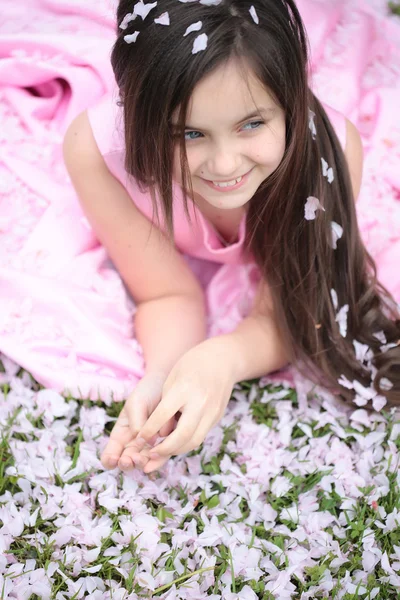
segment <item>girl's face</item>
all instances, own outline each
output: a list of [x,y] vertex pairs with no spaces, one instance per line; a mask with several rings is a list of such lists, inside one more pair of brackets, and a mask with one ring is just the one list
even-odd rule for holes
[[[275,102],[255,76],[251,75],[247,84],[235,62],[231,61],[203,79],[194,90],[188,109],[185,137],[187,156],[194,194],[209,204],[218,209],[233,209],[245,206],[255,193],[260,185],[279,165],[284,155],[286,130],[284,112]],[[179,147],[177,143],[175,152],[174,169],[174,180],[181,185],[182,181],[179,156]],[[173,123],[177,124],[177,111],[173,117]]]

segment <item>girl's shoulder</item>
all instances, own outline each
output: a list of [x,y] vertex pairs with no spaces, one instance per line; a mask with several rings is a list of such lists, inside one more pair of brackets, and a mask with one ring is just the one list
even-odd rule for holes
[[321,102],[335,131],[337,136],[344,151],[346,147],[347,135],[347,127],[346,118],[343,114],[324,102]]
[[116,88],[104,95],[94,104],[87,109],[87,113],[94,137],[102,156],[123,151],[125,147],[122,109],[118,104],[119,96]]
[[354,197],[357,200],[360,191],[362,180],[364,153],[362,140],[359,132],[355,125],[340,112],[326,104],[322,103],[325,110],[332,125],[336,132],[343,150],[349,169],[353,189]]

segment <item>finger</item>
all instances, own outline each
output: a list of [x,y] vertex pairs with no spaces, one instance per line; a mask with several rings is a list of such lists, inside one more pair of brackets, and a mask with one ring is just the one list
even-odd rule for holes
[[176,429],[163,441],[152,449],[150,456],[154,453],[164,456],[170,456],[178,454],[180,448],[192,440],[197,429],[202,420],[203,407],[201,406],[190,410],[187,409],[183,411]]
[[[208,434],[215,425],[219,422],[223,415],[225,411],[220,411],[214,418],[210,423],[208,419],[204,419],[200,422],[194,435],[174,452],[174,455],[179,455],[184,454],[201,446],[205,439]],[[164,444],[165,439],[162,443],[150,450],[150,454],[157,453],[162,444]]]
[[170,456],[164,456],[157,459],[150,459],[143,469],[144,473],[147,474],[160,469],[171,458]]
[[121,412],[111,432],[109,440],[102,453],[101,458],[101,462],[106,469],[112,469],[116,467],[119,459],[126,445],[131,441],[132,437],[131,431],[129,425],[129,421],[127,416],[125,406]]
[[155,409],[139,432],[138,436],[148,441],[151,438],[161,430],[161,428],[167,424],[169,420],[173,418],[177,412],[181,409],[181,405],[177,405],[176,400],[177,392],[172,392],[166,395]]
[[162,426],[159,433],[160,437],[166,437],[175,429],[176,425],[176,421],[175,417],[173,417],[163,426]]
[[149,459],[148,454],[158,436],[154,436],[150,441],[150,443],[144,443],[136,438],[132,440],[127,444],[122,453],[118,463],[119,468],[124,471],[129,471],[137,467],[143,468],[147,463]]
[[149,411],[149,407],[147,399],[138,391],[137,394],[131,396],[127,402],[127,415],[129,419],[129,423],[132,435],[133,438],[137,437],[139,431],[143,427],[147,420]]

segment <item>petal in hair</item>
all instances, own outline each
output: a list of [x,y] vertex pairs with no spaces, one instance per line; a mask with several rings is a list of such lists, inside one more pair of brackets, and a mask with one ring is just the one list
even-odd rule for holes
[[353,344],[355,351],[356,359],[362,363],[364,362],[372,359],[374,355],[367,344],[363,344],[357,341],[358,340],[353,340]]
[[323,176],[327,177],[329,183],[333,183],[332,182],[334,179],[333,171],[332,167],[329,167],[327,162],[321,157],[322,166],[323,172]]
[[200,0],[200,4],[208,6],[218,5],[223,1],[221,0]]
[[337,223],[333,221],[331,223],[332,244],[333,249],[337,249],[337,241],[342,237],[343,233],[343,228]]
[[126,35],[124,36],[124,40],[129,44],[135,42],[139,34],[139,31],[135,31],[134,33],[130,35]]
[[336,292],[334,289],[330,289],[332,290],[330,291],[333,304],[333,305],[336,311],[338,308],[338,297]]
[[308,220],[314,220],[315,218],[315,214],[318,209],[325,211],[318,198],[311,196],[309,198],[308,196],[305,206],[305,219]]
[[169,12],[164,12],[158,18],[154,19],[154,23],[162,25],[169,26],[170,24]]
[[387,343],[389,344],[381,345],[380,348],[381,352],[384,353],[393,348],[397,347],[399,345],[396,343]]
[[342,376],[338,379],[338,382],[341,386],[346,388],[349,389],[354,389],[353,383],[348,380],[344,375],[340,375]]
[[380,386],[383,390],[388,391],[393,388],[393,384],[388,378],[384,377],[380,380]]
[[146,4],[141,0],[139,2],[135,4],[134,9],[134,13],[137,15],[142,17],[143,21],[147,16],[151,10],[157,6],[157,2],[155,2],[151,4]]
[[367,387],[361,384],[358,380],[354,380],[353,385],[354,389],[358,395],[366,399],[366,400],[370,400],[374,398],[377,394],[376,390],[371,386]]
[[190,33],[195,31],[199,31],[202,27],[202,21],[197,21],[189,26],[186,30],[183,37],[185,37]]
[[133,13],[128,13],[124,18],[119,27],[119,28],[124,30],[127,29],[129,23],[137,18],[137,15]]
[[374,397],[372,401],[373,409],[378,412],[387,404],[387,399],[383,396],[378,394],[378,395]]
[[312,134],[313,139],[316,139],[317,132],[314,120],[315,116],[315,113],[309,109],[309,128]]
[[253,20],[256,24],[259,24],[259,18],[256,11],[255,7],[252,5],[249,10],[251,16]]
[[387,339],[383,331],[382,330],[375,333],[373,333],[373,337],[374,337],[383,344],[385,344],[387,343]]
[[201,51],[205,50],[207,48],[208,36],[204,33],[196,37],[194,41],[192,52],[192,54],[196,54]]
[[350,305],[346,304],[339,310],[336,316],[336,322],[338,322],[339,326],[340,333],[342,337],[346,337],[347,333],[347,314],[349,310],[349,306]]

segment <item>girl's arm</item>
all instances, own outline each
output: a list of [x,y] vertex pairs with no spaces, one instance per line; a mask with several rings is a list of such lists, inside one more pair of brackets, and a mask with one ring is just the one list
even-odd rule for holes
[[258,288],[253,307],[248,317],[242,320],[233,332],[220,337],[226,341],[227,358],[233,366],[235,382],[262,377],[285,366],[289,361],[283,345],[274,313],[272,298],[267,284],[262,280]]
[[261,315],[247,316],[233,332],[221,337],[226,337],[227,352],[230,360],[234,366],[235,382],[262,377],[285,366],[288,360],[275,323],[272,318]]
[[168,372],[182,355],[205,338],[206,334],[204,295],[199,283],[182,257],[159,229],[154,225],[152,231],[150,221],[138,210],[126,190],[108,169],[94,139],[88,117],[84,111],[73,121],[66,132],[63,145],[64,161],[82,207],[97,237],[106,249],[137,305],[135,320],[136,336],[143,349],[146,371]]
[[354,200],[357,201],[361,187],[363,170],[363,147],[361,138],[358,130],[352,122],[346,119],[346,139],[345,156],[348,164],[354,195]]

